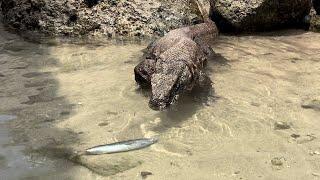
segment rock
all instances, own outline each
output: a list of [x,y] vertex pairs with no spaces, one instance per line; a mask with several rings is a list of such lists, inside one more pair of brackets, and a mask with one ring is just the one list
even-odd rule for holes
[[319,16],[320,14],[320,0],[313,0],[313,6],[316,11]]
[[315,32],[320,32],[320,15],[313,15],[315,16],[311,16],[310,19],[310,26],[309,30]]
[[107,176],[109,176],[117,174],[128,170],[136,167],[142,164],[142,161],[139,160],[135,157],[129,155],[119,154],[115,154],[111,156],[81,156],[75,157],[71,159],[72,161],[81,165],[100,175]]
[[143,179],[144,177],[144,179],[148,177],[146,176],[153,175],[153,173],[151,172],[146,171],[142,171],[140,174]]
[[172,29],[196,23],[202,19],[199,11],[193,1],[189,0],[174,0],[170,1],[154,0],[146,1],[136,0],[128,1],[110,0],[106,1],[96,0],[7,0],[2,2],[0,11],[2,12],[4,22],[11,27],[22,32],[34,32],[52,36],[99,36],[103,35],[108,37],[119,36],[133,37],[137,36],[142,37],[147,36],[160,36]]
[[6,157],[0,154],[0,168],[6,168],[8,166],[7,163]]
[[299,138],[301,136],[298,134],[291,134],[291,137],[295,139]]
[[[320,110],[320,100],[318,99],[313,99],[311,100],[307,100],[303,102],[301,106],[306,109],[309,109]],[[319,18],[319,29],[317,30],[320,30],[320,15]]]
[[284,158],[282,157],[276,157],[271,160],[271,164],[274,166],[282,166],[284,163]]
[[211,0],[211,18],[216,22],[218,27],[220,31],[225,32],[231,32],[254,31],[261,31],[277,29],[284,27],[295,26],[299,26],[302,24],[304,16],[308,15],[311,8],[311,4],[310,0],[285,0],[281,1],[261,0],[250,1],[248,0]]
[[236,174],[236,175],[241,173],[239,172],[241,171],[237,171],[233,173]]
[[275,130],[279,130],[290,129],[291,126],[290,125],[288,122],[275,122],[274,127]]
[[320,155],[320,152],[318,151],[313,151],[309,153],[311,156],[318,155]]

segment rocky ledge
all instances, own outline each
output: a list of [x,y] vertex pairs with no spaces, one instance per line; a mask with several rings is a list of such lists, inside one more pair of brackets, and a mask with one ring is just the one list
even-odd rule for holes
[[295,27],[299,27],[304,26],[304,19],[309,13],[312,5],[310,0],[284,0],[280,1],[266,0],[236,0],[238,1],[230,0],[210,0],[211,4],[211,15],[212,19],[216,22],[218,27],[220,31],[225,32],[235,32],[262,31],[273,30],[281,28]]
[[24,32],[28,31],[35,32],[52,36],[67,36],[98,35],[102,35],[110,37],[121,36],[137,36],[139,37],[159,35],[160,36],[172,29],[196,23],[201,19],[197,8],[192,0],[150,0],[146,1],[142,0],[7,0],[2,2],[1,7],[4,22],[11,28]]

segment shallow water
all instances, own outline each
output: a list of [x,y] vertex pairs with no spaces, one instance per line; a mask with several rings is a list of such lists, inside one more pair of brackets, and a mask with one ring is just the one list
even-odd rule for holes
[[[140,179],[140,172],[145,171],[152,172],[148,179],[243,179],[317,179],[316,173],[320,173],[320,156],[309,154],[320,150],[319,141],[319,118],[320,112],[316,109],[305,109],[300,106],[304,101],[320,99],[320,34],[310,33],[295,30],[239,37],[221,36],[212,45],[216,55],[208,64],[207,71],[213,83],[209,93],[201,90],[187,94],[180,98],[177,105],[164,112],[154,112],[148,106],[148,92],[142,90],[134,83],[133,68],[138,62],[147,43],[118,43],[110,42],[88,43],[55,43],[41,44],[28,42],[2,30],[0,45],[0,83],[0,114],[13,114],[18,118],[6,123],[7,130],[1,129],[1,145],[10,143],[1,152],[0,163],[18,160],[18,165],[2,168],[7,178],[53,179],[57,177],[73,179]],[[138,151],[112,155],[90,156],[82,156],[75,161],[72,157],[75,153],[96,145],[131,139],[158,136],[160,141],[149,148]],[[289,123],[291,128],[284,130],[274,130],[274,123],[279,121]],[[271,160],[275,158],[280,159],[282,165],[273,165]],[[37,163],[27,159],[32,156]],[[9,158],[1,162],[1,156]]]

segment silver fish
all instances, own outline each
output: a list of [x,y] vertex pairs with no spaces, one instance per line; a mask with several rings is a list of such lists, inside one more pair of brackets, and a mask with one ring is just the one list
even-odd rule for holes
[[110,144],[102,145],[90,148],[86,150],[86,154],[92,155],[109,154],[114,153],[125,152],[140,149],[147,147],[157,142],[158,140],[158,138],[145,138],[141,139],[131,140],[128,141],[118,142]]

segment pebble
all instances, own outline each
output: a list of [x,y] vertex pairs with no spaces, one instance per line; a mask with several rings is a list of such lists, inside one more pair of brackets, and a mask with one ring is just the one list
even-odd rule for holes
[[312,99],[314,100],[311,100],[303,102],[302,106],[301,104],[302,108],[309,109],[320,110],[320,100],[316,99]]
[[316,155],[320,155],[320,152],[318,151],[312,151],[314,152],[310,152],[310,154],[311,156]]
[[275,166],[282,166],[283,164],[284,157],[283,159],[283,157],[279,158],[280,157],[276,157],[271,160],[271,164]]
[[298,137],[302,137],[298,134],[291,134],[291,137],[295,139],[300,138]]
[[145,171],[143,171],[140,173],[142,178],[147,178],[147,176],[152,175],[154,174],[151,172]]
[[275,122],[274,124],[274,128],[275,130],[279,130],[290,129],[291,127],[289,123],[285,122]]
[[98,126],[108,126],[110,124],[107,122],[102,122],[104,123],[99,123]]

